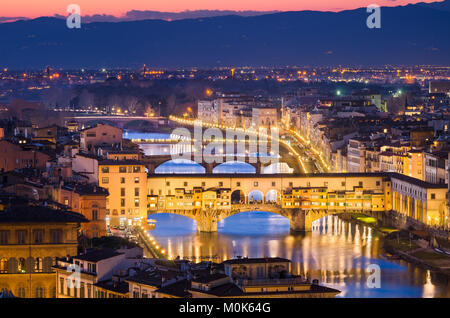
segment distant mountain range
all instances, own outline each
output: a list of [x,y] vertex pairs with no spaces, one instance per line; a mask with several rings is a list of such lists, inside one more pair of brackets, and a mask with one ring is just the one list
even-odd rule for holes
[[138,68],[145,64],[154,67],[179,67],[196,66],[201,67],[259,65],[275,66],[292,65],[373,65],[398,64],[406,65],[419,64],[450,65],[450,0],[438,3],[409,5],[396,7],[382,7],[381,12],[381,29],[370,29],[366,27],[367,12],[365,8],[336,12],[301,11],[295,12],[283,12],[259,15],[255,12],[247,16],[231,15],[176,20],[175,16],[169,21],[158,19],[139,20],[140,13],[133,16],[139,21],[101,22],[83,23],[81,29],[67,29],[65,19],[55,18],[41,18],[0,24],[0,65],[14,69],[43,68],[48,65],[65,68],[82,68],[121,67]]

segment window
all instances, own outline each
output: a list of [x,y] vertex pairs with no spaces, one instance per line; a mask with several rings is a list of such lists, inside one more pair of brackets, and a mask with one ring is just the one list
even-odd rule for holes
[[35,272],[43,272],[43,263],[42,258],[39,258],[39,257],[35,259]]
[[170,182],[166,182],[166,186],[170,186]]
[[272,182],[272,185],[273,187],[276,186],[276,182]]
[[23,287],[19,287],[18,292],[18,297],[21,298],[25,298],[26,296],[25,288]]
[[0,273],[7,273],[8,271],[8,259],[6,258],[1,258],[0,261]]
[[188,186],[188,182],[184,182],[184,187],[187,187]]
[[293,182],[289,182],[289,187],[293,187]]
[[96,273],[96,264],[92,263],[88,263],[88,271],[94,273]]
[[240,182],[236,182],[236,186],[239,187],[241,186],[241,183]]
[[54,243],[61,243],[62,241],[62,230],[58,229],[54,229],[56,230],[51,230],[51,242]]
[[135,183],[139,183],[139,177],[135,177],[134,181]]
[[134,201],[135,203],[135,207],[139,207],[139,199],[135,199]]
[[103,177],[102,180],[103,185],[104,184],[108,184],[109,182],[109,178],[107,177]]
[[87,298],[91,298],[91,284],[87,284]]
[[257,187],[258,186],[258,182],[254,182],[254,186]]
[[135,173],[139,173],[141,171],[141,167],[139,166],[134,166],[133,169],[134,174]]
[[43,242],[43,238],[44,232],[43,230],[34,230],[33,234],[34,242],[38,244]]
[[102,167],[101,171],[103,172],[101,173],[109,173],[109,167]]
[[139,196],[139,188],[135,188],[135,196]]
[[35,292],[36,294],[36,298],[44,298],[44,288],[42,287],[37,287]]
[[345,187],[346,185],[345,181],[343,182],[341,182],[341,186]]
[[126,173],[126,167],[119,167],[119,173]]
[[0,231],[0,244],[8,244],[9,231]]
[[123,177],[120,178],[120,183],[123,184],[125,183],[125,178]]
[[60,287],[59,292],[62,296],[64,293],[64,278],[60,278]]
[[121,188],[121,196],[125,196],[125,188]]
[[431,199],[436,199],[435,193],[431,193]]
[[121,207],[125,207],[125,199],[122,198],[121,201]]
[[223,186],[223,182],[219,182],[219,187],[222,187]]
[[92,210],[92,220],[97,220],[98,218],[98,210]]
[[359,181],[358,185],[359,183],[359,187],[363,187],[363,182],[361,181]]
[[380,186],[380,181],[376,181],[376,186]]

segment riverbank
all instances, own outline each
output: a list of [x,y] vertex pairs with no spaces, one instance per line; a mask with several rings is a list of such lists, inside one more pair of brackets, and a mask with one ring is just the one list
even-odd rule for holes
[[[353,213],[349,215],[351,220],[369,227],[382,234],[383,240],[383,249],[389,254],[395,255],[400,258],[423,268],[435,271],[446,275],[450,277],[450,255],[445,254],[444,252],[440,253],[430,246],[429,241],[419,237],[410,231],[380,224],[380,221],[373,217],[357,213]],[[443,242],[439,240],[440,245],[446,243],[450,246],[450,242]]]
[[138,234],[140,240],[144,246],[145,249],[151,254],[152,258],[165,259],[167,259],[167,257],[164,250],[159,248],[160,247],[153,238],[151,238],[149,234],[145,230],[145,228],[137,227],[135,229],[137,234]]

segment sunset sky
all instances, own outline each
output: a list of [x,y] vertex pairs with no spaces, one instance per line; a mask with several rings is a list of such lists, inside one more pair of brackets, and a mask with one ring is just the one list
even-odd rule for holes
[[81,8],[81,15],[106,14],[121,16],[126,12],[132,10],[148,10],[177,12],[187,10],[198,10],[202,9],[217,10],[252,10],[261,11],[278,10],[282,11],[295,10],[307,10],[338,11],[366,6],[375,3],[382,6],[394,6],[420,2],[435,2],[428,0],[421,1],[409,0],[309,0],[276,0],[271,1],[257,0],[147,0],[36,0],[0,0],[0,17],[15,17],[19,16],[32,18],[42,16],[51,16],[55,14],[66,15],[66,9],[69,4],[78,4]]

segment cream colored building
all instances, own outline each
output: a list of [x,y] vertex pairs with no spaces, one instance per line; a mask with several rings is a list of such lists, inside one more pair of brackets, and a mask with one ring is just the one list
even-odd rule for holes
[[124,160],[120,161],[112,160],[103,160],[99,165],[99,185],[109,191],[109,196],[107,197],[106,210],[106,222],[108,226],[122,226],[122,227],[141,224],[141,220],[147,218],[147,172],[144,164],[138,161],[130,160]]

